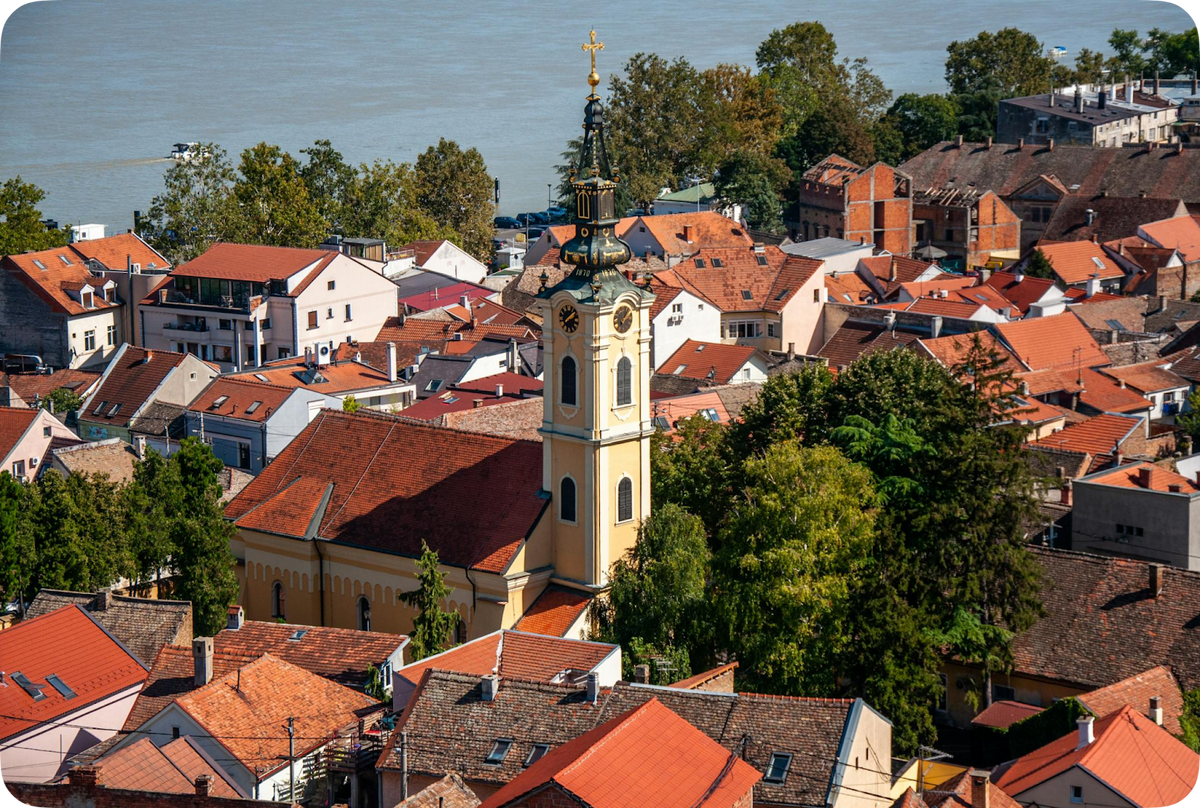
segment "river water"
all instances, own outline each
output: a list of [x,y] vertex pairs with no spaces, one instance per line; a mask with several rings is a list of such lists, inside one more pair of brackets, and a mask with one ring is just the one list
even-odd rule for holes
[[1113,27],[1180,30],[1193,24],[1183,10],[1167,3],[1122,0],[990,2],[821,0],[805,3],[770,0],[555,2],[423,2],[388,0],[57,0],[26,4],[11,15],[0,37],[0,181],[17,173],[46,190],[43,213],[64,223],[105,223],[113,234],[131,226],[133,209],[146,209],[161,186],[172,142],[215,140],[233,155],[262,139],[293,151],[326,137],[351,161],[410,160],[441,136],[478,148],[501,185],[501,213],[543,208],[565,140],[577,134],[589,68],[580,47],[593,25],[607,48],[598,57],[603,79],[639,50],[686,58],[701,69],[725,61],[752,65],[756,46],[773,29],[797,20],[818,19],[835,35],[843,56],[865,56],[894,92],[942,92],[945,48],[950,41],[1015,24],[1053,46],[1102,49]]

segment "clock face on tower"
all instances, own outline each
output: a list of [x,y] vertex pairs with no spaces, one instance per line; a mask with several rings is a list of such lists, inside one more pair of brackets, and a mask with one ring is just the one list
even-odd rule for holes
[[614,320],[614,324],[617,331],[622,334],[627,333],[633,323],[633,310],[628,306],[622,306],[615,311]]
[[579,323],[579,315],[576,309],[572,305],[568,305],[559,310],[559,319],[560,325],[565,332],[569,333],[573,333],[577,330]]

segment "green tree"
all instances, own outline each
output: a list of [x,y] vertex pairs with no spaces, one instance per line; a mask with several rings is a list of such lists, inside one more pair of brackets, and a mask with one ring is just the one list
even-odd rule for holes
[[729,433],[726,425],[714,422],[698,413],[677,422],[674,432],[669,435],[657,431],[651,438],[651,497],[653,510],[657,511],[672,503],[701,518],[710,535],[715,535],[717,526],[729,508],[731,493],[731,472],[727,441]]
[[235,238],[246,243],[279,246],[310,248],[319,244],[328,232],[329,223],[321,213],[321,203],[310,196],[307,183],[300,175],[300,166],[294,157],[277,146],[263,142],[242,151],[239,174],[232,191],[238,210],[235,229]]
[[418,207],[415,175],[410,164],[376,160],[371,164],[361,164],[352,182],[346,190],[341,222],[343,233],[346,237],[380,238],[393,245],[401,245],[420,240],[458,239],[457,233],[451,226],[439,223]]
[[957,132],[959,111],[954,102],[944,95],[930,94],[904,94],[897,98],[886,114],[886,118],[891,121],[900,134],[903,142],[902,159],[907,159],[942,141],[950,140]]
[[1013,632],[1003,627],[985,622],[980,616],[962,607],[957,607],[947,625],[931,632],[931,636],[935,643],[941,647],[952,650],[954,657],[963,662],[981,667],[984,675],[978,680],[974,680],[966,692],[967,701],[974,710],[979,710],[985,704],[991,704],[990,689],[992,675],[1008,669],[1010,661],[1005,652],[1014,636]]
[[64,229],[50,230],[43,223],[43,215],[38,206],[46,196],[38,186],[23,181],[18,175],[5,181],[0,188],[0,255],[11,255],[63,246],[67,243],[69,231]]
[[173,563],[178,575],[178,597],[192,602],[194,635],[211,636],[225,625],[228,605],[236,602],[238,586],[234,569],[235,562],[228,545],[236,532],[233,523],[224,519],[219,475],[224,465],[214,456],[210,447],[197,439],[189,437],[184,439],[179,450],[170,457],[178,469],[179,499],[172,520]]
[[637,53],[626,63],[623,75],[614,75],[610,81],[610,96],[607,103],[606,140],[612,161],[631,197],[637,205],[646,209],[664,187],[677,187],[696,169],[697,135],[700,129],[699,94],[699,77],[694,67],[682,57],[670,62],[655,54]]
[[123,511],[118,486],[102,473],[83,475],[73,473],[66,478],[67,489],[72,502],[72,514],[76,521],[77,541],[74,551],[85,560],[87,573],[85,589],[90,591],[110,586],[121,578],[132,576],[133,566],[122,519]]
[[948,57],[945,64],[945,78],[952,94],[972,93],[994,82],[1004,97],[1027,96],[1047,91],[1051,73],[1055,65],[1054,60],[1047,55],[1044,47],[1032,34],[1010,27],[995,32],[983,31],[972,39],[952,42],[947,48]]
[[0,587],[6,599],[18,599],[23,617],[25,596],[30,593],[35,571],[35,553],[30,518],[31,496],[28,487],[16,479],[7,471],[0,471]]
[[719,165],[714,184],[716,195],[727,203],[740,203],[744,205],[744,216],[749,227],[770,232],[782,232],[781,194],[791,180],[791,171],[777,158],[742,149],[736,149]]
[[1113,56],[1109,59],[1108,66],[1112,72],[1114,78],[1126,75],[1139,76],[1147,69],[1147,62],[1143,55],[1145,44],[1136,29],[1114,29],[1108,41],[1109,45],[1113,50]]
[[358,411],[360,407],[360,405],[356,398],[352,395],[347,395],[343,400],[342,410],[348,413],[354,413]]
[[1103,54],[1086,48],[1081,48],[1076,55],[1073,72],[1068,78],[1070,84],[1097,84],[1103,76],[1106,60]]
[[181,485],[178,463],[166,460],[151,448],[144,458],[135,464],[132,480],[121,492],[124,513],[122,519],[131,557],[133,571],[131,578],[137,588],[147,594],[162,572],[168,570],[175,550],[175,531],[171,529],[171,523],[180,506]]
[[981,85],[969,91],[952,95],[951,100],[959,111],[958,120],[958,134],[962,135],[966,141],[979,142],[995,135],[997,130],[998,102],[1007,96],[996,81],[985,79]]
[[777,154],[787,165],[796,178],[822,160],[835,153],[860,165],[870,165],[875,161],[874,140],[868,127],[846,101],[841,99],[829,99],[804,120],[795,136],[781,140],[777,147]]
[[413,621],[413,631],[410,639],[413,662],[442,651],[449,636],[461,620],[457,613],[442,611],[442,603],[452,591],[446,584],[444,574],[440,571],[438,554],[422,541],[422,553],[417,563],[419,571],[417,589],[399,594],[400,601],[418,611]]
[[[655,511],[639,528],[637,542],[627,555],[614,563],[610,577],[611,586],[606,600],[597,599],[594,611],[600,641],[616,643],[630,650],[625,659],[626,675],[632,675],[634,665],[648,664],[656,674],[663,668],[656,662],[669,659],[671,682],[690,676],[694,665],[704,664],[713,638],[708,612],[706,581],[709,565],[709,553],[703,522],[676,505],[668,503]],[[636,643],[642,650],[641,654],[631,651]]]
[[837,690],[840,674],[838,661],[848,644],[850,590],[873,546],[875,498],[868,472],[830,447],[804,448],[791,441],[771,446],[762,457],[747,459],[743,472],[744,484],[722,533],[713,561],[714,607],[725,645],[740,664],[739,673],[757,691],[792,694],[828,695]]
[[431,146],[417,158],[414,168],[414,176],[417,206],[434,221],[450,228],[457,234],[456,243],[475,258],[486,263],[491,259],[494,207],[492,201],[493,181],[488,172],[482,156],[475,147],[464,151],[456,142],[442,138],[436,146]]
[[1194,689],[1183,692],[1183,708],[1179,718],[1181,729],[1180,740],[1194,751],[1200,751],[1200,689]]
[[1148,70],[1156,70],[1165,78],[1194,73],[1200,68],[1200,42],[1198,38],[1197,27],[1182,32],[1171,33],[1153,27],[1148,34]]
[[1190,438],[1194,447],[1200,447],[1200,387],[1190,393],[1187,399],[1188,410],[1180,413],[1176,416],[1176,423],[1183,428]]
[[57,388],[46,395],[40,402],[40,406],[56,414],[65,414],[78,411],[82,405],[83,398],[67,388]]
[[877,160],[892,166],[897,166],[904,161],[906,152],[903,136],[893,119],[885,115],[867,127],[872,139],[875,156]]
[[814,363],[795,373],[778,374],[767,379],[756,398],[743,407],[740,420],[733,424],[731,438],[736,456],[741,459],[765,453],[772,445],[797,439],[806,445],[814,445],[824,441],[828,428],[825,407],[834,378],[826,367]]
[[369,664],[366,671],[366,682],[364,690],[367,695],[381,702],[387,700],[387,685],[384,681],[381,669],[373,664]]
[[755,76],[746,66],[720,64],[698,74],[697,101],[699,119],[702,123],[696,137],[695,153],[689,161],[693,169],[703,175],[710,176],[728,160],[729,155],[736,151],[768,161],[779,137],[783,114],[775,92],[762,75]]
[[1040,248],[1036,248],[1031,254],[1024,270],[1025,274],[1035,278],[1048,279],[1054,279],[1055,277],[1053,265],[1051,261]]
[[355,169],[345,161],[341,153],[332,147],[331,140],[316,140],[311,147],[299,151],[307,157],[307,162],[298,169],[298,173],[319,213],[327,222],[332,231],[342,234],[344,210],[347,203],[347,195],[356,178]]
[[91,580],[86,558],[80,550],[80,519],[66,479],[57,473],[46,473],[31,491],[30,514],[30,526],[34,552],[35,566],[30,590],[31,594],[43,588],[90,591]]
[[176,266],[198,256],[214,243],[234,238],[238,209],[232,190],[236,175],[225,151],[214,143],[201,144],[201,148],[209,154],[205,159],[179,162],[166,171],[164,178],[165,191],[153,199],[146,215],[139,219],[139,234]]

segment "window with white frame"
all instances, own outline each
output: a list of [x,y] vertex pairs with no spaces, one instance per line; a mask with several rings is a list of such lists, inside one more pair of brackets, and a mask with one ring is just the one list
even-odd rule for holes
[[762,326],[760,322],[756,321],[728,321],[726,324],[726,338],[758,338],[762,336]]

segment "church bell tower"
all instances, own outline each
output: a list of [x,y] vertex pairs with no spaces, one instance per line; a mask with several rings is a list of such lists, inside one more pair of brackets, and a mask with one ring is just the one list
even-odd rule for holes
[[543,486],[550,493],[556,581],[594,591],[606,587],[610,566],[635,544],[639,523],[650,514],[649,439],[654,430],[649,402],[651,293],[625,277],[618,268],[632,257],[629,246],[617,236],[616,190],[621,178],[610,166],[604,143],[603,107],[597,94],[596,51],[604,49],[593,30],[583,49],[591,52],[590,90],[584,110],[584,140],[579,159],[571,173],[575,235],[561,247],[561,259],[575,268],[559,283],[547,289],[545,272],[538,296],[543,316],[544,373]]

